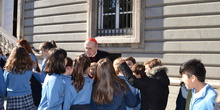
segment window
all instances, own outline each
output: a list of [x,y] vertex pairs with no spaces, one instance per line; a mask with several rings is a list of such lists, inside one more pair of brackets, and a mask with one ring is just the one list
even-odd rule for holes
[[124,35],[130,35],[132,31],[132,0],[99,0],[98,7],[99,7],[98,12],[98,31],[97,36],[107,36]]
[[144,21],[143,10],[145,10],[145,0],[87,0],[88,6],[88,22],[87,37],[95,37],[99,43],[141,43],[141,36],[144,36],[144,28],[141,26],[144,26],[144,23],[140,23]]

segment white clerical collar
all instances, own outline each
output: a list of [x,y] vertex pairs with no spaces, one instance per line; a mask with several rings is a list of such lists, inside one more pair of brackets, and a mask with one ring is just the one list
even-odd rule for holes
[[96,53],[91,57],[95,57],[97,53],[97,50]]

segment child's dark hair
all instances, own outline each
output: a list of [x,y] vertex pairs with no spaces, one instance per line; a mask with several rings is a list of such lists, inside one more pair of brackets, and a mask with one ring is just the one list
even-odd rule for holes
[[[31,46],[30,45],[27,40],[23,39],[21,39],[17,41],[18,44],[26,49],[28,53],[30,53],[36,57],[33,51],[32,50]],[[38,64],[38,60],[37,59],[35,63],[36,67],[36,71],[40,72],[40,69]]]
[[91,62],[89,58],[90,57],[88,57],[84,55],[82,55],[78,56],[75,60],[74,67],[73,71],[72,78],[74,82],[72,84],[75,88],[77,92],[78,92],[83,89],[84,83],[84,75],[86,71],[90,66]]
[[52,41],[47,42],[49,41],[45,42],[44,42],[41,44],[43,49],[47,49],[50,50],[52,48],[56,48],[57,46],[54,40],[50,40]]
[[179,72],[182,76],[183,73],[187,74],[188,78],[189,78],[193,75],[195,75],[199,81],[203,82],[205,81],[206,71],[205,67],[204,66],[202,62],[201,64],[201,61],[197,59],[192,59],[188,61],[183,63],[180,67]]
[[69,57],[67,57],[67,62],[66,67],[71,66],[72,68],[73,64],[73,60]]
[[67,57],[67,53],[64,49],[58,48],[53,48],[49,50],[49,56],[46,61],[46,65],[44,71],[50,75],[54,73],[59,74],[61,74],[65,72],[65,58]]
[[135,64],[134,65],[132,68],[132,72],[137,73],[135,74],[140,74],[142,79],[144,77],[146,76],[145,70],[145,66],[142,64],[137,64],[139,63]]
[[90,66],[90,70],[91,70],[89,74],[92,75],[93,78],[96,73],[97,62],[96,64],[96,62],[92,62]]
[[132,57],[129,57],[124,60],[126,61],[130,61],[134,64],[136,64],[136,60]]

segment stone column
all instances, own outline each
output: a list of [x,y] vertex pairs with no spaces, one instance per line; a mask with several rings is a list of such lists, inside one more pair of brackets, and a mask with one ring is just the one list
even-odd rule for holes
[[17,15],[17,37],[18,39],[22,39],[24,36],[23,37],[24,23],[24,0],[18,0],[18,4]]
[[2,12],[3,8],[2,4],[2,0],[0,0],[0,26],[2,26]]

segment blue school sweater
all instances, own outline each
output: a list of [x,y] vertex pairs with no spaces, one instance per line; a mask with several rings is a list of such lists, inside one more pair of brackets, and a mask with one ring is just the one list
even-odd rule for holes
[[37,72],[34,73],[34,75],[39,82],[44,83],[45,78],[47,74],[47,73],[44,72],[44,69],[46,65],[46,58],[44,58],[43,62],[42,60],[42,65],[41,74]]
[[131,108],[137,106],[137,104],[141,101],[137,100],[136,99],[136,98],[132,92],[131,91],[129,87],[128,90],[125,94],[121,88],[121,95],[120,95],[117,93],[115,93],[113,97],[113,101],[111,103],[105,104],[99,104],[95,103],[93,99],[91,99],[91,102],[92,110],[126,110],[126,106],[131,107]]
[[71,101],[73,106],[74,105],[79,105],[86,104],[90,104],[91,95],[92,91],[92,87],[93,81],[91,78],[90,79],[86,73],[84,76],[85,80],[84,85],[82,89],[83,90],[81,90],[77,93],[76,91],[75,95],[76,94],[74,98],[73,96],[73,99]]
[[[128,85],[132,93],[136,96],[137,94],[137,89],[130,85],[124,76],[117,76],[120,78],[124,80],[125,80],[125,81]],[[133,110],[133,108],[127,107],[126,106],[126,110]],[[134,106],[134,108],[135,108],[135,107]]]
[[208,84],[206,84],[199,92],[195,94],[195,89],[192,89],[192,97],[190,103],[190,110],[213,110],[215,105],[215,100],[217,96],[217,94],[215,90]]
[[76,93],[76,91],[73,85],[72,84],[73,80],[72,82],[71,76],[68,76],[63,74],[62,76],[64,84],[65,84],[65,90],[64,95],[65,93],[64,99],[63,110],[70,110],[70,106],[72,105],[73,97],[75,97]]
[[63,79],[66,87],[65,96],[64,106],[64,110],[69,110],[69,107],[72,105],[79,105],[90,104],[91,99],[92,87],[93,81],[92,79],[88,77],[89,76],[85,74],[84,76],[85,80],[83,88],[77,93],[76,89],[75,88],[71,83],[72,83],[71,77],[69,76],[63,75]]
[[91,95],[92,91],[92,87],[93,81],[90,77],[89,78],[87,74],[84,75],[85,80],[84,85],[82,89],[83,90],[81,90],[77,93],[76,94],[74,98],[72,100],[72,105],[79,105],[86,104],[90,104]]
[[1,67],[0,68],[0,97],[4,97],[5,95],[6,89],[5,80],[3,76],[3,71]]
[[42,95],[39,107],[38,106],[38,110],[62,110],[62,104],[64,101],[64,84],[62,78],[62,76],[54,73],[51,75],[49,75],[47,74],[44,82],[42,88]]
[[36,63],[37,61],[36,55],[35,57],[32,53],[29,53],[29,55],[30,55],[32,60]]
[[11,72],[8,72],[6,69],[4,72],[4,76],[6,83],[7,91],[7,93],[8,91],[7,96],[11,97],[9,96],[18,96],[27,95],[31,94],[31,90],[30,81],[32,74],[32,70],[22,71],[25,73],[21,74],[20,73],[16,74]]

